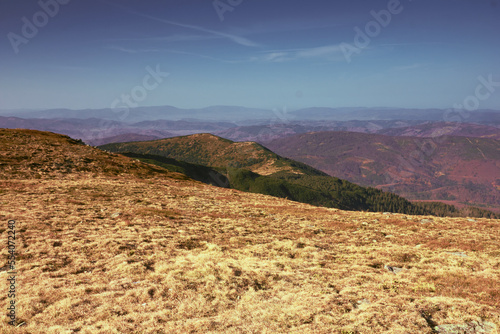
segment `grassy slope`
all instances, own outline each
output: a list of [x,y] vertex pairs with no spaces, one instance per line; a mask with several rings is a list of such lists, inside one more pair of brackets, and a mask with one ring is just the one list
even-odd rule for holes
[[156,155],[144,154],[140,154],[128,152],[122,154],[131,158],[137,159],[143,162],[159,166],[168,170],[184,174],[195,180],[205,183],[221,187],[228,188],[229,186],[229,182],[226,176],[214,169],[206,166],[188,163],[181,161]]
[[[32,144],[14,138],[9,134],[9,146],[1,145],[2,159],[10,159],[10,171],[2,166],[0,220],[4,222],[1,232],[5,244],[7,219],[18,219],[18,318],[27,325],[13,330],[2,320],[0,328],[1,333],[64,333],[73,330],[82,333],[387,333],[432,333],[431,326],[485,320],[500,327],[500,254],[499,249],[500,221],[487,219],[439,218],[354,212],[315,207],[272,197],[213,187],[181,178],[174,173],[108,175],[115,158],[131,170],[150,170],[150,166],[122,157],[100,153],[93,178],[88,172],[75,170],[69,174],[56,165],[39,179],[31,178],[27,172],[21,177],[8,177],[11,170],[22,169]],[[79,158],[68,153],[82,149],[78,156],[98,154],[91,148],[70,143],[58,146],[58,154],[66,152],[72,162]],[[384,264],[407,269],[396,275],[384,269]],[[39,140],[38,149],[49,151],[53,144]],[[464,252],[464,257],[450,252]],[[1,307],[7,302],[4,294]],[[1,271],[3,281],[7,272]],[[31,133],[32,140],[39,135]]]

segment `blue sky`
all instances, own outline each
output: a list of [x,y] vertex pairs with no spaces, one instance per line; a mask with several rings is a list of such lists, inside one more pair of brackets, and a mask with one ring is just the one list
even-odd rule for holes
[[[34,108],[106,108],[125,95],[133,95],[132,102],[139,106],[171,105],[183,108],[195,108],[216,105],[235,105],[260,108],[353,107],[448,108],[474,94],[481,76],[500,83],[500,3],[496,0],[359,0],[217,0],[218,11],[211,0],[57,0],[41,0],[49,9],[44,10],[38,1],[18,0],[1,0],[0,5],[0,109]],[[480,108],[500,109],[500,84],[487,98],[481,100]],[[157,82],[150,75],[148,69],[168,73]],[[364,34],[369,37],[355,43],[356,27]],[[381,15],[383,25],[375,20],[372,11]],[[37,29],[36,34],[25,27],[27,21]],[[346,49],[351,51],[350,57],[346,57]]]

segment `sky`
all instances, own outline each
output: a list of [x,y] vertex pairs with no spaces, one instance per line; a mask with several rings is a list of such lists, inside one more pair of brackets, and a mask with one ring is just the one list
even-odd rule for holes
[[500,0],[181,0],[0,0],[0,109],[105,108],[126,104],[131,107],[171,105],[181,108],[199,108],[217,105],[232,105],[271,109],[276,108],[335,107],[447,108],[467,104],[472,108],[500,110]]

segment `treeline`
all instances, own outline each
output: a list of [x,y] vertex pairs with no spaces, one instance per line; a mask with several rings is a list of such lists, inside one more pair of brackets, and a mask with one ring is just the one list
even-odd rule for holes
[[363,187],[344,180],[328,176],[309,175],[281,172],[267,176],[263,176],[244,169],[229,168],[225,171],[231,187],[243,191],[265,194],[319,206],[338,208],[344,210],[399,213],[414,215],[431,215],[443,217],[472,217],[499,218],[499,215],[489,211],[472,207],[460,210],[453,206],[438,202],[423,202],[413,203],[398,195],[369,187]]
[[[169,170],[182,173],[196,180],[221,187],[231,188],[242,191],[269,195],[318,206],[356,211],[387,212],[400,213],[412,215],[460,216],[498,218],[494,213],[476,208],[470,208],[466,211],[457,209],[453,206],[437,202],[423,202],[413,203],[398,195],[369,187],[364,187],[333,177],[322,175],[299,174],[283,171],[266,176],[255,173],[246,169],[233,167],[209,167],[185,162],[156,155],[131,153],[122,153],[127,156],[160,166]],[[315,170],[306,170],[312,174]]]
[[362,211],[403,213],[407,214],[422,215],[431,214],[431,212],[425,208],[417,206],[409,201],[395,194],[386,192],[373,188],[360,186],[344,180],[328,176],[317,176],[293,174],[284,172],[280,172],[270,176],[294,184],[318,191],[328,198],[333,207],[348,210]]
[[500,219],[500,215],[490,211],[483,209],[475,207],[467,207],[462,209],[458,209],[454,206],[446,204],[439,202],[416,202],[415,205],[424,208],[432,213],[433,215],[443,217],[472,217],[481,218],[481,217],[493,219]]

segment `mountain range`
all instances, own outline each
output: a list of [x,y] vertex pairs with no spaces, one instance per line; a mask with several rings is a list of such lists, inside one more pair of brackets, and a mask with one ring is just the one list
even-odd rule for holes
[[471,123],[500,125],[500,112],[496,110],[477,110],[457,116],[458,112],[441,109],[415,109],[393,108],[335,108],[317,107],[289,110],[285,107],[272,109],[249,108],[240,106],[214,106],[196,109],[186,109],[169,106],[155,106],[151,107],[90,109],[79,110],[63,109],[56,109],[29,111],[14,111],[10,110],[0,111],[0,115],[24,118],[52,119],[65,118],[81,119],[94,118],[117,121],[128,123],[135,123],[143,121],[168,120],[198,120],[207,121],[254,122],[258,120],[271,120],[278,123],[285,123],[293,121],[311,120],[322,121],[338,121],[361,120],[368,121],[383,120],[428,121],[438,122],[443,121],[458,121]]
[[444,135],[462,136],[499,139],[500,135],[500,123],[495,126],[494,122],[490,124],[433,122],[417,120],[383,120],[319,121],[311,120],[293,121],[285,119],[251,120],[230,122],[232,121],[174,120],[164,120],[144,121],[132,123],[94,118],[34,118],[6,117],[0,116],[0,128],[22,128],[53,132],[65,134],[77,139],[81,139],[91,145],[101,145],[109,143],[141,140],[156,139],[208,132],[235,141],[253,141],[261,143],[276,139],[301,133],[327,131],[343,131],[367,133],[375,133],[396,136],[432,137]]

